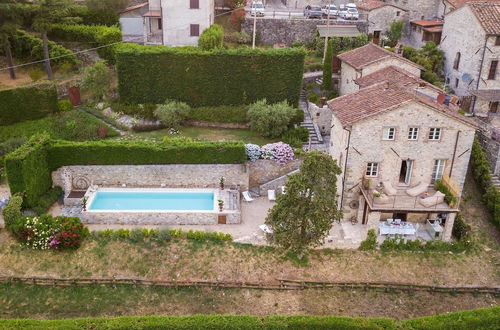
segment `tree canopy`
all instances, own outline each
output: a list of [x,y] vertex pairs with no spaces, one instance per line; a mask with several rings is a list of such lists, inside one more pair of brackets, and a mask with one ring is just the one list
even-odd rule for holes
[[341,218],[342,212],[337,209],[337,176],[342,172],[336,162],[327,154],[316,151],[307,154],[299,172],[289,176],[285,189],[285,194],[281,194],[273,208],[269,212],[265,223],[272,228],[274,242],[285,249],[300,252],[309,247],[321,245],[332,226],[334,221]]

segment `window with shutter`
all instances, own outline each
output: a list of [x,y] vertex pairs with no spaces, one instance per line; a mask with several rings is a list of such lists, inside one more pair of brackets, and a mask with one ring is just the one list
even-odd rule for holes
[[495,41],[495,46],[500,46],[500,36],[496,36]]
[[191,24],[190,27],[190,36],[199,36],[199,24]]
[[491,62],[488,76],[488,80],[495,80],[496,76],[496,73],[498,65],[498,60],[494,60],[492,61]]
[[489,109],[490,112],[493,113],[497,113],[498,111],[499,106],[499,102],[497,101],[495,102],[490,102]]
[[458,70],[460,62],[461,54],[460,52],[457,52],[455,58],[453,68],[457,70]]
[[199,0],[190,0],[190,9],[199,9]]

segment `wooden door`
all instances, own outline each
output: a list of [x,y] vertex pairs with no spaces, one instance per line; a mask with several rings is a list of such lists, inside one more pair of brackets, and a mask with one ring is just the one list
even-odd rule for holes
[[226,224],[227,218],[227,216],[225,215],[219,215],[218,218],[218,224]]
[[379,45],[380,41],[380,37],[381,31],[374,31],[373,34],[373,40],[372,40],[375,44]]

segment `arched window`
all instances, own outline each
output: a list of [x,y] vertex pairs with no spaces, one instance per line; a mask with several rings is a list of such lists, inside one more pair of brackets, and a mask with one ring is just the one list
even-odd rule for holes
[[456,55],[454,62],[453,68],[457,70],[458,70],[460,62],[461,57],[461,53],[459,52],[457,52]]

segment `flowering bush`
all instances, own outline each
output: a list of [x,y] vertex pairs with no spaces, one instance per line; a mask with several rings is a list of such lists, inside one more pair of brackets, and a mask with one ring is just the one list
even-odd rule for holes
[[278,142],[276,143],[268,144],[264,145],[261,149],[262,155],[260,156],[264,159],[276,160],[275,161],[280,164],[284,164],[290,161],[295,159],[295,155],[291,146],[282,142]]
[[262,153],[261,150],[260,146],[255,144],[246,144],[245,147],[246,153],[249,160],[253,162],[259,159],[260,158]]
[[82,224],[79,218],[75,217],[66,217],[62,216],[54,217],[50,215],[44,214],[38,217],[28,217],[21,219],[21,223],[17,232],[18,238],[26,245],[34,249],[74,249],[79,247],[82,241],[89,233],[88,229]]

